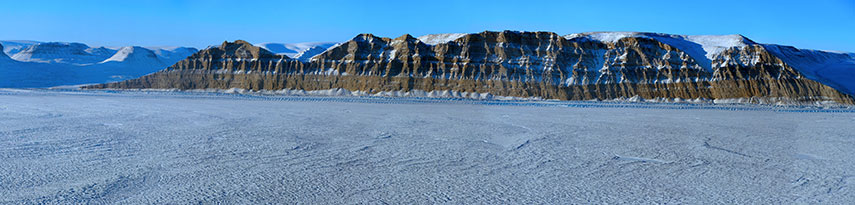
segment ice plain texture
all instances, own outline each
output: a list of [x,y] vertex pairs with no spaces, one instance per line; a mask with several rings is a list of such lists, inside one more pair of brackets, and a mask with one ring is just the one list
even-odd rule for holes
[[156,203],[234,203],[335,204],[370,203],[418,204],[429,203],[464,204],[670,203],[775,204],[806,203],[843,204],[855,202],[855,114],[852,110],[822,110],[752,106],[579,102],[462,100],[407,98],[272,96],[206,93],[119,91],[60,91],[0,89],[0,204],[43,203]]

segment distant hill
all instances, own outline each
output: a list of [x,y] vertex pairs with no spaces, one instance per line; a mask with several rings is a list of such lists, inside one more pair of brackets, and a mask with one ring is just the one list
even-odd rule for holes
[[[90,47],[81,43],[51,42],[23,41],[0,41],[4,52],[0,59],[0,87],[50,87],[55,86],[112,82],[122,80],[135,78],[167,67],[198,51],[194,48],[180,47],[124,47],[117,50],[103,47]],[[11,48],[4,45],[10,44]]]

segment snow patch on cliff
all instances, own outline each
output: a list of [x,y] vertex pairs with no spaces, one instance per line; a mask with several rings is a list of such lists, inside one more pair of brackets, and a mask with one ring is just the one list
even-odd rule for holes
[[443,34],[431,34],[418,37],[417,39],[422,42],[429,45],[433,45],[451,42],[464,36],[468,35],[468,33],[445,33]]

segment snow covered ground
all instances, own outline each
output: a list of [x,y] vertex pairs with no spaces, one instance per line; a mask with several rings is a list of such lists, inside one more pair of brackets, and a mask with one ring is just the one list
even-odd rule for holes
[[846,204],[855,199],[855,110],[822,110],[765,106],[526,101],[489,101],[414,98],[273,96],[209,93],[121,91],[61,91],[0,89],[0,203],[183,203],[210,202],[258,204],[263,202],[320,204],[381,203],[408,204],[437,203],[465,204],[618,203],[671,203],[780,204],[803,203]]

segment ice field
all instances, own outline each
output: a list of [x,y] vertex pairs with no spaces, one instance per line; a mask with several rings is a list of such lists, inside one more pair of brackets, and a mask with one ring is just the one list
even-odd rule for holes
[[0,204],[43,203],[86,203],[131,204],[196,203],[255,204],[259,203],[308,204],[509,204],[626,203],[779,204],[802,203],[844,204],[855,202],[855,109],[784,108],[771,106],[522,101],[490,101],[408,98],[326,97],[271,96],[181,92],[20,90],[0,90]]

